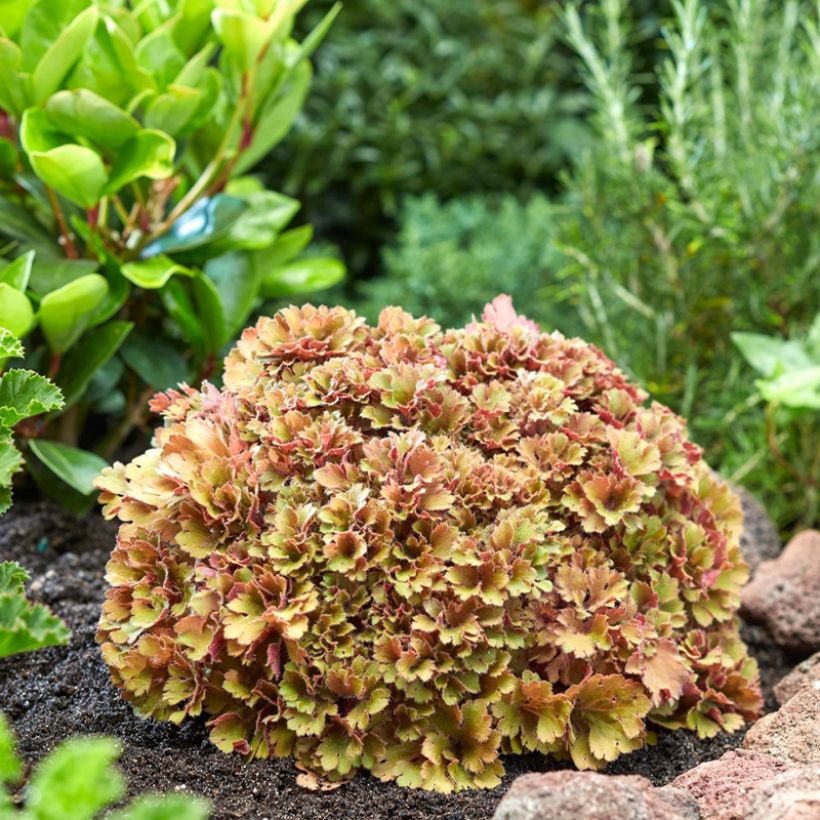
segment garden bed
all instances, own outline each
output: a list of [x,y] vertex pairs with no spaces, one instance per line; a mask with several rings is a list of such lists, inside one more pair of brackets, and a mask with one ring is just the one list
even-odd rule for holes
[[[479,820],[491,817],[499,800],[515,777],[526,772],[551,770],[568,766],[537,755],[504,758],[506,773],[503,784],[491,791],[468,791],[450,796],[407,789],[360,774],[350,783],[332,792],[309,792],[296,785],[297,771],[290,759],[244,762],[239,756],[222,754],[209,743],[203,722],[190,721],[181,727],[137,719],[111,682],[93,639],[104,589],[103,570],[115,536],[115,527],[94,513],[79,521],[50,504],[18,504],[0,523],[0,560],[17,560],[31,572],[31,597],[46,603],[65,620],[73,633],[70,645],[0,660],[0,708],[12,721],[21,754],[29,764],[41,759],[57,742],[81,732],[115,735],[125,748],[119,764],[127,778],[131,795],[151,791],[188,791],[205,795],[213,804],[213,818],[289,819],[356,818],[403,820],[438,818]],[[700,742],[689,732],[660,733],[658,745],[625,756],[607,769],[610,773],[644,775],[657,785],[666,783],[681,773],[740,744],[744,732]],[[767,710],[776,708],[771,688],[796,662],[772,645],[760,627],[745,625],[743,635],[760,664]]]

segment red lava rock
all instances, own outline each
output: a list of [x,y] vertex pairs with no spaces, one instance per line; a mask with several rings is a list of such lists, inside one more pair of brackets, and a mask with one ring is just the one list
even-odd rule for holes
[[820,651],[799,664],[775,685],[773,690],[778,703],[783,705],[804,688],[811,688],[820,689]]
[[793,770],[778,776],[756,788],[749,797],[748,810],[745,820],[817,820],[820,816],[820,765]]
[[800,691],[776,712],[765,716],[756,722],[748,732],[743,742],[743,748],[771,755],[798,766],[813,765],[820,765],[820,689],[807,688]]
[[789,770],[792,766],[787,761],[754,751],[741,750],[727,752],[719,759],[703,763],[679,776],[670,785],[686,791],[696,799],[702,820],[743,820],[746,815],[748,799],[752,789]]
[[764,624],[778,645],[791,651],[810,653],[820,650],[820,569],[820,531],[807,530],[795,536],[776,560],[763,562],[758,567],[753,579],[741,592],[742,611],[749,619]]
[[618,776],[568,770],[547,773],[525,775],[516,779],[497,807],[493,820],[600,820],[648,820],[658,818],[665,820],[697,820],[699,816],[697,802],[686,792],[670,786],[655,788],[648,779],[640,776]]

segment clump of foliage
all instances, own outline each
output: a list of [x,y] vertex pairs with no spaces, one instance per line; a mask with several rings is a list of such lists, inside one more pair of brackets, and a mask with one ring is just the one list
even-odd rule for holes
[[[586,132],[580,114],[586,100],[574,75],[570,53],[560,44],[560,27],[553,4],[523,0],[477,0],[471,3],[455,3],[450,0],[349,0],[317,58],[315,86],[289,140],[263,166],[273,179],[283,180],[286,191],[305,200],[311,219],[325,236],[342,245],[356,272],[371,266],[373,250],[385,240],[402,197],[433,191],[447,198],[472,192],[517,190],[552,185],[557,171],[582,143]],[[332,0],[320,0],[304,15],[307,23],[315,22]]]
[[820,176],[816,173],[820,146],[820,18],[817,4],[806,0],[747,0],[722,4],[685,0],[671,3],[672,17],[662,31],[667,51],[650,86],[634,70],[633,30],[624,0],[585,5],[583,15],[571,5],[565,19],[569,40],[583,64],[588,90],[596,102],[594,141],[567,181],[565,217],[558,222],[557,242],[566,262],[554,275],[566,285],[586,327],[584,333],[645,384],[657,398],[693,420],[693,435],[727,474],[765,496],[781,525],[788,528],[802,517],[803,494],[767,451],[763,412],[748,412],[747,372],[733,351],[731,330],[784,335],[806,331],[818,308],[820,269]]
[[818,518],[818,489],[820,485],[820,440],[817,423],[820,406],[820,314],[818,312],[807,336],[785,339],[750,333],[733,333],[732,338],[746,360],[763,377],[757,380],[758,398],[765,404],[767,438],[771,452],[797,491],[803,493],[805,508],[802,522],[808,528]]
[[559,254],[551,244],[560,210],[538,194],[524,204],[511,195],[495,198],[476,196],[443,202],[432,194],[406,199],[403,205],[396,243],[384,250],[384,275],[360,284],[355,307],[367,317],[375,319],[386,305],[400,305],[412,315],[426,315],[445,326],[461,326],[480,313],[484,305],[499,290],[509,293],[515,302],[532,306],[531,313],[546,326],[555,327],[566,319],[566,310],[550,316],[550,304],[559,304],[561,300],[546,295],[544,290],[550,274],[558,265]]
[[289,307],[247,329],[226,361],[224,387],[184,388],[155,396],[152,407],[165,417],[151,449],[127,465],[117,463],[97,480],[106,515],[122,522],[106,575],[109,585],[97,635],[114,680],[141,715],[178,722],[189,716],[206,715],[215,745],[251,757],[293,755],[300,766],[331,780],[347,780],[358,767],[403,785],[444,791],[498,785],[502,771],[500,753],[534,751],[570,758],[580,768],[597,768],[646,742],[648,722],[697,731],[702,737],[737,728],[761,708],[756,666],[738,636],[738,591],[748,574],[739,552],[739,501],[705,464],[679,418],[628,381],[598,349],[579,340],[543,333],[500,296],[476,323],[443,333],[434,321],[388,307],[374,327],[346,308]]
[[70,635],[64,623],[50,612],[44,605],[29,603],[25,597],[25,584],[29,577],[27,571],[14,562],[2,562],[0,566],[0,658],[20,653],[66,643]]
[[[16,807],[8,788],[19,781],[23,773],[23,767],[15,752],[14,739],[4,716],[0,712],[0,813],[3,818],[17,818],[21,820],[91,820],[102,815],[104,810],[122,798],[125,792],[125,784],[114,764],[120,753],[119,746],[113,738],[78,738],[65,741],[42,760],[31,775],[23,793],[23,804]],[[148,796],[137,799],[120,811],[104,813],[109,820],[205,820],[209,813],[207,804],[202,799],[179,795],[160,797]]]
[[[13,476],[22,468],[23,458],[14,441],[14,430],[19,425],[24,425],[39,415],[60,410],[64,403],[61,391],[43,375],[24,369],[6,369],[0,376],[0,515],[4,514],[11,505],[11,491]],[[7,329],[0,327],[0,371],[4,370],[5,363],[11,358],[18,358],[25,354],[21,342]],[[14,265],[18,270],[25,269],[25,265]]]
[[109,456],[140,420],[140,409],[152,391],[213,372],[223,350],[266,299],[314,290],[338,281],[344,270],[336,260],[300,255],[312,236],[309,226],[285,230],[299,208],[296,201],[264,188],[257,179],[243,175],[282,139],[302,105],[311,78],[310,58],[336,12],[332,12],[300,43],[290,36],[299,3],[268,0],[150,0],[132,5],[113,0],[8,0],[0,24],[0,254],[12,263],[0,262],[0,325],[29,340],[29,365],[53,378],[65,394],[65,409],[59,418],[47,417],[34,436],[68,445],[55,454],[49,445],[34,450],[46,466],[77,489],[88,493],[87,474],[98,471],[98,461],[75,448],[79,442]]

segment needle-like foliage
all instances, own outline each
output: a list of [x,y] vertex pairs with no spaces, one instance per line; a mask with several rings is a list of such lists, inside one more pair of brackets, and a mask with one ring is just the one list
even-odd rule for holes
[[628,381],[598,349],[580,340],[544,333],[501,296],[465,329],[442,332],[434,322],[388,307],[374,328],[345,308],[290,307],[248,329],[226,360],[225,387],[184,388],[156,396],[152,407],[166,418],[150,450],[129,464],[110,467],[98,481],[106,514],[123,522],[106,575],[110,584],[97,636],[114,679],[142,715],[176,721],[206,714],[216,746],[249,756],[292,755],[301,766],[331,780],[346,780],[360,767],[403,785],[448,791],[499,784],[502,753],[533,751],[571,758],[580,768],[596,768],[645,743],[648,721],[709,735],[737,728],[761,707],[756,668],[737,634],[738,589],[748,575],[737,545],[742,521],[737,500],[704,463],[682,420]]

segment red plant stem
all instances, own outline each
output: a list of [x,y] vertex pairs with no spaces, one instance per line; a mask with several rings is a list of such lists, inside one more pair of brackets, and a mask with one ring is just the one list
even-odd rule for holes
[[47,372],[48,377],[53,379],[57,374],[60,368],[61,362],[61,354],[57,353],[53,353],[51,357],[49,362],[48,373]]
[[50,187],[46,186],[47,195],[61,234],[61,238],[66,257],[70,259],[78,259],[79,255],[73,241],[72,235],[69,229],[63,212],[56,195]]

